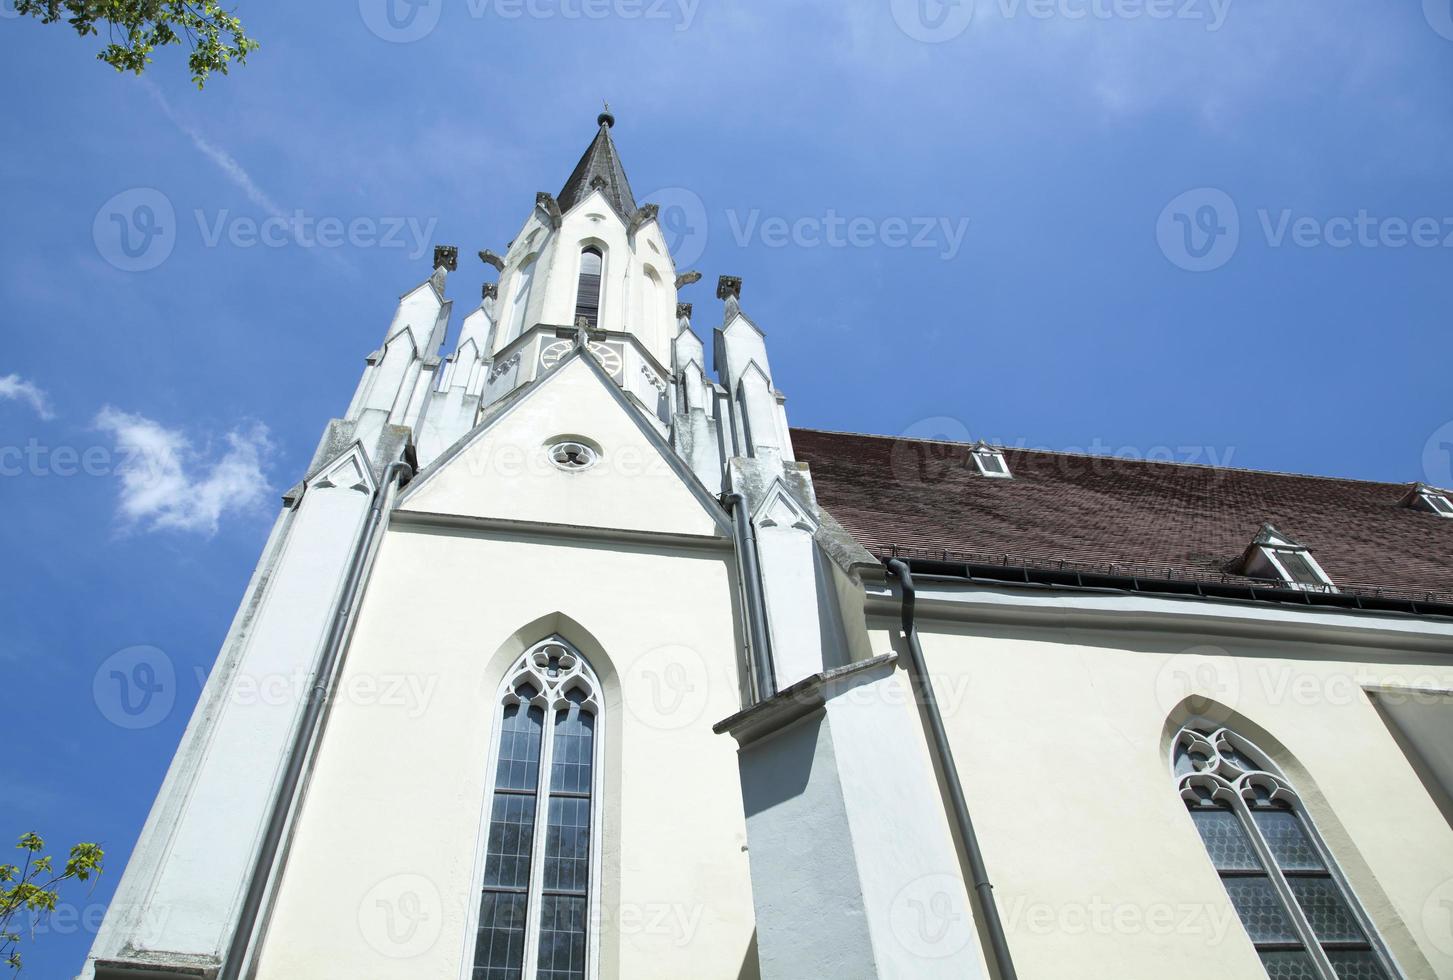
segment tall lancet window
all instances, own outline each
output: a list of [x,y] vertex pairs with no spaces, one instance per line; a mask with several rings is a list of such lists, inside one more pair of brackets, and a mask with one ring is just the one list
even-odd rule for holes
[[1401,976],[1287,779],[1254,744],[1229,729],[1183,728],[1175,742],[1173,763],[1180,790],[1204,844],[1237,913],[1272,980],[1400,980]]
[[532,648],[513,666],[501,697],[502,705],[482,877],[480,911],[471,980],[587,980],[595,975],[597,943],[589,928],[598,899],[597,845],[599,822],[596,805],[599,767],[601,698],[594,674],[581,656],[557,636]]
[[579,280],[576,308],[576,318],[585,317],[592,328],[598,326],[602,286],[604,255],[599,247],[592,245],[587,247],[581,252]]

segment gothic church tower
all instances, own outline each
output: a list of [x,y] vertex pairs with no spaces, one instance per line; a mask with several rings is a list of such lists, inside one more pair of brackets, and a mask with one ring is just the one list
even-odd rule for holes
[[[822,677],[843,688],[897,686],[890,660],[867,649],[856,569],[875,562],[817,506],[810,474],[795,458],[763,331],[740,310],[741,280],[722,277],[713,380],[681,290],[702,276],[675,267],[652,205],[635,201],[605,113],[592,143],[558,195],[541,194],[505,253],[479,253],[499,275],[463,320],[455,350],[440,358],[452,311],[445,280],[457,272],[457,249],[438,247],[432,276],[404,295],[344,417],[330,422],[304,479],[291,490],[89,958],[85,978],[215,977],[278,980],[767,977],[981,976],[977,944],[928,965],[908,963],[888,937],[888,906],[905,882],[957,864],[907,698],[831,699]],[[764,737],[827,700],[830,719],[786,740]],[[880,807],[871,770],[886,763],[896,772],[897,813]],[[836,924],[803,933],[804,915]]]

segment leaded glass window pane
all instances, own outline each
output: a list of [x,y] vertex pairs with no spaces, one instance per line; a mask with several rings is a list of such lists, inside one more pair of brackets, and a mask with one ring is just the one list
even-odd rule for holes
[[1342,896],[1335,882],[1325,877],[1306,878],[1293,877],[1288,879],[1288,883],[1319,941],[1325,943],[1348,942],[1363,943],[1366,938]]
[[[540,708],[530,708],[527,713],[521,711],[523,705],[511,705],[506,707],[502,726],[500,752],[496,776],[496,789],[535,792],[538,786],[541,743],[544,715]],[[527,701],[538,693],[532,687],[524,686],[518,693],[523,700]]]
[[527,702],[539,692],[525,684],[516,693],[524,702],[506,706],[502,714],[499,757],[487,841],[483,892],[474,961],[473,980],[522,980],[528,907],[527,892],[529,884],[545,712]]
[[485,887],[525,890],[528,886],[537,802],[534,796],[496,794],[493,805],[484,879]]
[[526,896],[522,894],[484,892],[482,902],[473,973],[474,980],[522,980],[522,969],[525,939],[526,915]]
[[1315,964],[1310,955],[1301,949],[1296,951],[1265,951],[1260,953],[1261,959],[1270,980],[1320,980]]
[[1320,871],[1325,869],[1321,856],[1309,838],[1298,816],[1290,810],[1257,808],[1253,812],[1254,819],[1281,869],[1288,871]]
[[1193,810],[1192,815],[1214,865],[1218,871],[1263,871],[1262,866],[1247,838],[1239,818],[1229,810],[1220,809],[1216,810]]
[[1389,980],[1389,975],[1371,951],[1328,951],[1328,956],[1340,980]]
[[570,797],[552,797],[550,801],[544,872],[544,886],[547,891],[562,891],[583,894],[587,888],[589,873],[590,800]]
[[584,980],[586,965],[586,898],[548,895],[543,899],[538,980]]
[[[590,793],[592,781],[594,718],[588,712],[561,712],[557,718],[552,766],[551,793]],[[576,691],[571,695],[579,696]]]
[[1299,943],[1300,939],[1270,880],[1264,877],[1224,878],[1223,883],[1242,922],[1254,943]]

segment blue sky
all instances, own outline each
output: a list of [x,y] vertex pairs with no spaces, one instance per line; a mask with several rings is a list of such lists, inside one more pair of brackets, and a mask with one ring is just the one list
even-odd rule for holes
[[[589,140],[603,98],[620,118],[615,134],[638,197],[655,200],[706,281],[687,292],[703,336],[717,323],[716,276],[744,276],[744,306],[763,326],[794,425],[892,434],[937,435],[1384,480],[1452,483],[1453,420],[1446,347],[1453,264],[1453,9],[1446,0],[964,0],[956,7],[925,0],[433,0],[410,12],[400,0],[238,6],[262,47],[250,65],[196,93],[177,54],[163,54],[145,81],[116,75],[93,60],[96,43],[15,17],[0,8],[0,79],[12,93],[0,129],[8,233],[1,238],[0,481],[7,510],[0,652],[8,731],[0,836],[35,829],[58,846],[93,838],[108,848],[110,872],[30,948],[30,976],[71,976],[142,823],[273,519],[278,494],[299,478],[327,419],[344,411],[367,353],[381,340],[399,294],[426,277],[435,242],[503,252],[542,189],[556,192]],[[162,650],[170,692],[141,728],[119,711],[107,677],[139,647]],[[308,227],[262,245],[248,223],[301,212]],[[467,258],[450,291],[467,308],[489,271]],[[355,230],[340,248],[319,244],[325,219]],[[159,469],[140,475],[123,462],[138,450]],[[129,256],[114,216],[132,219]]]

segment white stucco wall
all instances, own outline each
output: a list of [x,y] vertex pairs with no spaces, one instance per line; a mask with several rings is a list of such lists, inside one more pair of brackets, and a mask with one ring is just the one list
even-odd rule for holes
[[262,980],[322,980],[459,978],[478,904],[471,880],[489,788],[487,770],[498,688],[513,650],[541,636],[513,634],[553,630],[560,612],[563,632],[589,656],[607,692],[602,978],[754,977],[753,922],[743,810],[733,742],[711,733],[710,724],[740,708],[730,552],[582,543],[486,533],[440,533],[414,529],[391,531],[384,542],[328,725],[261,961]]
[[[1265,975],[1176,792],[1166,752],[1180,718],[1168,718],[1189,693],[1234,707],[1233,720],[1274,756],[1296,785],[1328,845],[1408,978],[1453,977],[1453,935],[1442,899],[1453,899],[1453,832],[1362,689],[1377,686],[1450,687],[1453,676],[1447,657],[1320,644],[1162,633],[935,622],[920,613],[922,640],[1020,976],[1118,980],[1262,980]],[[877,653],[893,649],[895,623],[886,617],[872,620],[871,639]]]

